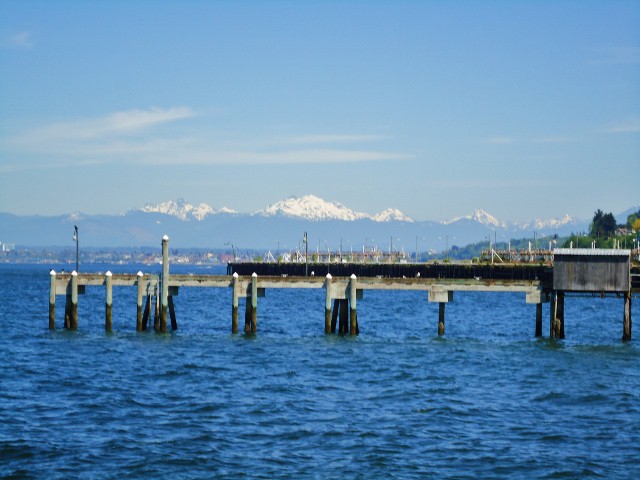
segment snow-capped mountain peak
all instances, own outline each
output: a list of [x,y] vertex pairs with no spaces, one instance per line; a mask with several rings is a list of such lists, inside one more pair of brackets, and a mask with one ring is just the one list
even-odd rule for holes
[[448,225],[463,219],[471,220],[479,223],[485,225],[493,227],[501,227],[506,226],[496,218],[490,214],[485,211],[480,209],[476,209],[470,214],[465,216],[452,218],[453,219],[442,222],[443,224]]
[[365,214],[354,211],[337,202],[329,202],[313,195],[306,195],[302,197],[290,197],[284,200],[279,201],[262,210],[255,212],[256,215],[269,216],[274,216],[279,215],[316,221],[321,220],[338,220],[351,221],[369,217]]
[[398,209],[389,208],[380,212],[372,217],[373,221],[382,222],[399,221],[413,223],[414,219],[408,216]]
[[567,225],[575,225],[579,222],[575,218],[567,214],[563,216],[564,217],[551,219],[549,220],[537,219],[527,222],[514,222],[512,226],[525,230],[557,229]]
[[155,204],[147,204],[140,210],[147,212],[160,213],[175,216],[183,220],[187,220],[191,218],[201,221],[208,216],[216,213],[213,208],[204,203],[197,206],[195,206],[187,202],[182,198],[180,198],[175,201],[172,200]]

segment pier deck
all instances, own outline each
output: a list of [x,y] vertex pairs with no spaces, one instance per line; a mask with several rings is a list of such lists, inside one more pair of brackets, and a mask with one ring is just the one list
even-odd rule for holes
[[[245,333],[256,333],[258,298],[263,297],[266,289],[325,289],[325,333],[336,333],[358,335],[357,300],[363,298],[363,290],[401,290],[426,292],[429,302],[439,302],[438,334],[444,335],[445,305],[453,299],[454,292],[519,292],[525,294],[526,303],[536,305],[536,336],[542,336],[542,304],[551,301],[549,331],[551,337],[564,338],[564,300],[567,293],[624,296],[623,340],[631,340],[631,296],[640,292],[635,274],[631,274],[629,251],[557,251],[559,274],[554,276],[554,267],[547,265],[432,265],[421,264],[405,265],[331,264],[287,264],[243,263],[229,265],[228,275],[169,274],[168,237],[163,238],[163,274],[76,274],[58,274],[51,272],[49,328],[55,329],[55,295],[65,295],[65,328],[77,328],[77,298],[87,286],[104,286],[106,290],[106,308],[105,329],[111,330],[112,287],[117,286],[137,286],[137,331],[145,331],[152,310],[155,306],[154,330],[167,332],[167,314],[171,317],[172,330],[177,328],[173,298],[181,288],[222,288],[231,290],[232,308],[232,332],[237,334],[239,298],[246,298]],[[316,274],[324,269],[334,272],[322,276]],[[300,272],[311,272],[308,276]]]

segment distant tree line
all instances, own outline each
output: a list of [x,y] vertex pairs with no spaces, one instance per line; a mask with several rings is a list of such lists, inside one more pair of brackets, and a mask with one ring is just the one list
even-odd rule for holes
[[635,231],[640,230],[640,210],[628,216],[626,224],[622,225],[618,225],[614,216],[611,212],[605,214],[600,208],[594,214],[593,220],[590,227],[590,236],[594,238],[608,238],[614,235],[618,228],[625,228]]

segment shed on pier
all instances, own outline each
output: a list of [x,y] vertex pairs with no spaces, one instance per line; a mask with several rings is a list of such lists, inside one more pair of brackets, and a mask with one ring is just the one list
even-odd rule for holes
[[631,254],[630,250],[612,249],[572,249],[562,248],[553,250],[554,256],[553,289],[557,291],[578,292],[629,292],[631,287],[630,276],[630,264]]

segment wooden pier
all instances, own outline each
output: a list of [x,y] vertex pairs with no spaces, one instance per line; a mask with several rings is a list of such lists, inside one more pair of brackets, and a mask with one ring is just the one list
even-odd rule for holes
[[[615,295],[624,297],[623,322],[623,340],[631,340],[631,297],[640,291],[631,281],[630,252],[625,250],[605,251],[581,249],[570,250],[560,249],[555,251],[556,260],[553,267],[541,266],[536,268],[515,266],[459,268],[455,265],[442,271],[442,266],[437,266],[440,273],[436,276],[428,265],[416,264],[406,267],[405,273],[413,272],[411,276],[406,275],[386,276],[376,273],[372,276],[315,274],[321,268],[330,268],[337,273],[348,271],[367,273],[367,269],[355,264],[323,265],[311,270],[302,264],[304,270],[312,272],[309,276],[288,274],[300,268],[299,264],[235,264],[230,266],[230,275],[178,275],[169,273],[168,236],[162,239],[163,260],[162,274],[82,274],[59,274],[51,272],[49,315],[49,329],[55,329],[56,295],[66,295],[64,325],[68,329],[78,329],[78,295],[84,293],[86,286],[103,286],[106,292],[105,313],[105,330],[110,331],[112,327],[112,288],[123,286],[137,287],[137,311],[136,330],[140,332],[150,329],[150,320],[153,312],[153,329],[158,332],[168,332],[168,316],[173,330],[178,328],[173,299],[181,287],[222,288],[231,290],[231,332],[238,333],[239,299],[246,298],[244,332],[249,335],[257,333],[258,313],[258,299],[264,296],[266,289],[325,289],[324,332],[355,335],[359,333],[357,302],[362,299],[365,290],[409,290],[426,292],[428,302],[439,304],[437,330],[439,335],[445,334],[445,306],[454,299],[454,292],[523,292],[526,303],[536,305],[535,336],[543,336],[542,304],[550,301],[549,337],[564,338],[564,321],[565,299],[567,294]],[[255,270],[266,270],[279,275],[259,275]],[[253,270],[252,274],[239,274],[237,270]],[[381,272],[378,265],[368,271]]]

